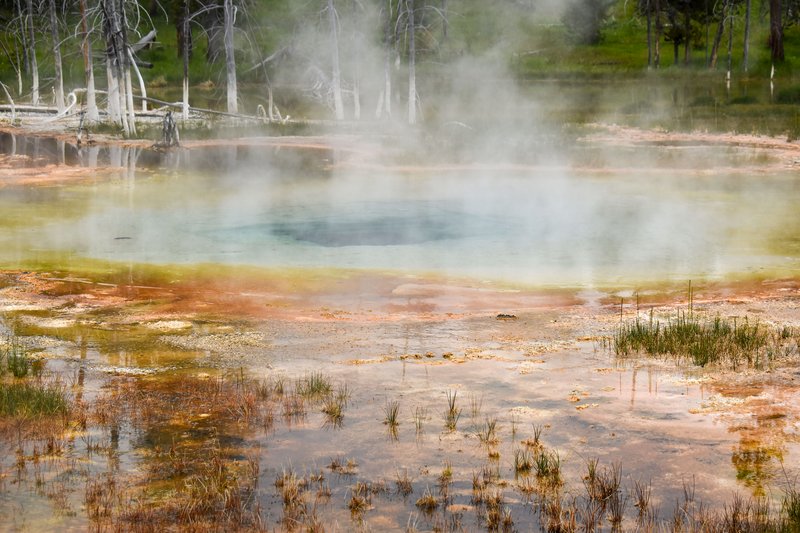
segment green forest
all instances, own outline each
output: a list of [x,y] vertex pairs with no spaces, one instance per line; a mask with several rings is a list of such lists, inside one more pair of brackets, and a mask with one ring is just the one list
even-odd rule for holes
[[[0,10],[4,31],[0,35],[0,78],[6,104],[81,108],[90,122],[100,120],[100,113],[132,134],[125,120],[139,110],[142,96],[159,105],[168,104],[187,119],[190,109],[209,109],[231,114],[259,115],[278,122],[288,115],[310,119],[360,120],[391,117],[414,123],[426,116],[421,112],[439,97],[435,82],[489,64],[485,79],[510,78],[522,81],[588,79],[690,79],[700,84],[733,79],[736,83],[781,79],[780,89],[770,103],[795,103],[800,97],[800,87],[793,84],[800,48],[800,0],[505,0],[493,3],[474,0],[183,0],[139,2],[132,0],[3,0]],[[737,103],[749,103],[754,97],[739,93]]]

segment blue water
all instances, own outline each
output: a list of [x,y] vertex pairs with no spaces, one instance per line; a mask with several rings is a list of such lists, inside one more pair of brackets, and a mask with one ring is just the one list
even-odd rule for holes
[[43,251],[61,251],[80,256],[126,262],[165,263],[218,263],[263,266],[362,269],[510,281],[538,285],[598,286],[610,283],[709,278],[764,271],[793,272],[798,258],[780,248],[791,249],[790,229],[800,194],[798,179],[788,175],[700,175],[682,171],[647,174],[571,170],[569,165],[417,171],[369,170],[333,165],[328,152],[302,156],[300,152],[238,149],[220,159],[211,151],[194,152],[169,170],[137,168],[85,185],[25,192],[9,189],[0,191],[0,204],[10,208],[35,211],[29,223],[1,229],[6,258],[23,260]]

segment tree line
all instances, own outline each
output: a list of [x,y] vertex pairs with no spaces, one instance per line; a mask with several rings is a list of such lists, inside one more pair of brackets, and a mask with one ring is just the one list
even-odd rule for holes
[[[648,64],[657,68],[660,64],[661,56],[660,44],[662,37],[668,42],[672,42],[674,62],[678,64],[681,45],[683,46],[683,61],[688,64],[693,43],[702,39],[699,29],[704,28],[707,36],[710,28],[714,28],[712,44],[707,59],[710,68],[716,67],[720,52],[720,46],[724,33],[728,31],[728,69],[730,70],[732,44],[734,39],[734,20],[737,15],[743,16],[743,50],[742,65],[745,73],[749,68],[750,33],[753,15],[753,0],[639,0],[638,5],[639,13],[647,19],[648,51]],[[759,5],[760,12],[768,14],[769,22],[769,45],[772,62],[782,62],[785,58],[783,38],[784,28],[784,21],[796,22],[800,3],[795,0],[764,0]]]
[[[253,0],[0,0],[0,14],[6,30],[0,41],[1,50],[16,76],[16,88],[2,86],[8,99],[28,100],[34,105],[41,104],[40,56],[45,53],[53,71],[46,77],[59,113],[80,105],[88,122],[98,122],[101,111],[97,101],[103,100],[103,113],[127,135],[135,135],[135,112],[147,109],[147,88],[142,71],[152,66],[146,61],[147,49],[157,41],[156,27],[167,21],[176,29],[174,47],[182,75],[182,98],[176,105],[185,119],[191,110],[189,88],[192,82],[190,64],[199,38],[205,40],[207,62],[219,62],[224,78],[226,113],[239,114],[239,79],[243,76],[262,85],[268,101],[258,109],[269,121],[283,118],[273,99],[273,79],[280,65],[292,62],[303,75],[303,91],[330,108],[335,119],[360,118],[368,112],[381,119],[399,115],[412,124],[417,121],[421,110],[417,80],[417,60],[447,41],[451,17],[465,2],[454,0],[311,0],[301,3]],[[732,61],[733,38],[743,39],[742,69],[748,70],[751,21],[756,17],[769,20],[769,47],[773,63],[784,61],[783,28],[800,21],[800,0],[634,0],[634,14],[647,25],[647,64],[655,69],[662,65],[665,45],[671,43],[674,62],[689,63],[693,48],[705,41],[708,65],[714,69],[723,55],[722,42],[727,41],[728,71]],[[563,12],[564,27],[580,42],[591,44],[601,39],[603,24],[615,0],[570,0]],[[302,5],[302,22],[295,27],[309,30],[305,38],[293,38],[291,31],[285,42],[265,42],[265,38],[292,6]],[[82,87],[64,93],[64,59],[81,58],[83,66]],[[482,9],[533,9],[536,0],[504,0]],[[363,111],[362,83],[369,78],[374,110]],[[734,36],[734,19],[741,19],[742,36]]]
[[[183,73],[181,111],[185,118],[189,112],[190,61],[199,35],[207,40],[207,61],[224,60],[226,112],[234,115],[239,113],[238,77],[244,74],[258,77],[265,85],[270,100],[263,112],[271,120],[280,115],[272,99],[271,68],[292,54],[297,43],[289,43],[274,50],[265,50],[259,46],[259,33],[264,31],[263,22],[251,13],[266,6],[256,0],[176,0],[143,2],[136,0],[1,0],[0,9],[5,15],[5,36],[0,41],[8,63],[14,68],[17,84],[16,91],[3,84],[7,98],[28,96],[34,106],[41,104],[40,57],[45,52],[51,60],[54,103],[60,113],[77,104],[65,99],[63,57],[81,54],[84,67],[84,87],[70,92],[72,100],[80,99],[87,122],[99,121],[98,94],[105,97],[104,113],[128,135],[135,134],[136,100],[141,100],[143,109],[147,109],[147,92],[142,70],[152,66],[145,61],[143,51],[156,41],[156,17],[167,18],[175,25],[177,54]],[[405,116],[410,123],[416,122],[419,103],[416,80],[416,60],[420,38],[437,24],[446,33],[448,0],[311,0],[314,8],[311,19],[328,58],[322,64],[316,58],[300,57],[309,80],[309,93],[330,105],[337,120],[345,117],[345,100],[351,101],[355,118],[360,118],[359,66],[357,58],[340,59],[341,50],[346,46],[357,57],[359,45],[377,37],[383,50],[383,82],[375,114],[378,118],[392,116],[398,63],[404,63],[404,88],[407,92]],[[367,34],[361,24],[367,19],[378,27]],[[105,88],[97,88],[95,72],[100,69]]]

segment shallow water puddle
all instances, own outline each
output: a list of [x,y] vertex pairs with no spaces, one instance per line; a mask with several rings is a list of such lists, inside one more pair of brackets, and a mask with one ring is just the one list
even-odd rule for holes
[[[14,467],[13,442],[3,466],[6,482],[18,487],[1,504],[19,524],[47,527],[39,519],[59,509],[64,523],[85,526],[86,483],[99,483],[112,474],[142,501],[164,501],[185,493],[193,483],[208,481],[214,461],[246,491],[248,508],[257,501],[263,518],[273,525],[311,519],[285,503],[282,483],[300,483],[297,506],[314,511],[325,524],[402,530],[411,519],[424,529],[455,517],[471,527],[485,527],[485,505],[476,503],[472,476],[488,476],[487,491],[499,491],[518,528],[537,527],[541,518],[537,500],[539,478],[534,471],[516,471],[514,455],[530,449],[538,431],[541,445],[559,455],[563,497],[581,497],[587,462],[598,457],[601,465],[622,464],[623,485],[630,489],[635,481],[652,482],[654,503],[665,520],[689,483],[698,499],[716,508],[738,491],[761,491],[779,476],[779,458],[788,461],[798,452],[795,418],[768,413],[755,419],[757,426],[771,426],[770,431],[755,431],[724,408],[738,403],[734,390],[723,391],[664,362],[620,366],[611,355],[591,342],[576,342],[566,348],[536,349],[540,336],[520,334],[519,322],[547,323],[546,316],[508,322],[486,319],[417,322],[304,325],[294,322],[273,324],[274,336],[239,331],[250,343],[218,335],[224,326],[186,331],[180,335],[154,327],[114,332],[122,338],[132,333],[131,356],[121,357],[107,346],[104,330],[87,333],[84,340],[66,337],[50,363],[67,375],[80,368],[72,393],[94,401],[87,434],[69,439],[57,459],[44,461],[44,472],[61,477],[64,502],[34,491],[34,444],[25,444],[26,467]],[[332,393],[346,383],[347,399],[341,420],[325,415],[325,398],[298,394],[303,382],[315,373],[326,376]],[[180,370],[166,364],[178,338],[206,344],[207,353],[188,352]],[[361,482],[370,490],[368,506],[352,515],[348,505]],[[429,515],[414,504],[429,488],[440,501]],[[453,394],[459,415],[453,431],[446,428],[447,393]],[[394,433],[385,423],[387,404],[398,401],[398,425]],[[150,335],[150,356],[134,356],[141,335]],[[412,491],[407,497],[398,493],[398,478],[407,474]],[[480,439],[490,421],[496,422],[495,435],[488,444]],[[159,350],[164,360],[159,373],[138,375],[135,369],[159,368]],[[226,343],[244,350],[244,358],[226,349]],[[76,461],[83,466],[66,474],[62,470]],[[52,326],[52,319],[41,316],[39,327]],[[58,338],[58,328],[50,328],[48,335]],[[450,471],[443,489],[442,471]],[[636,521],[633,508],[625,520]],[[265,380],[258,387],[250,376]],[[124,513],[142,512],[128,506]],[[759,395],[751,389],[745,399]]]

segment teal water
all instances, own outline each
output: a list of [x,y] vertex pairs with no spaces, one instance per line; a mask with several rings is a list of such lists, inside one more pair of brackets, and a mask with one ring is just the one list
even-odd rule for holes
[[[162,156],[148,152],[102,153],[93,160],[121,164],[123,168],[88,184],[32,189],[7,188],[0,190],[0,207],[7,216],[0,233],[5,263],[22,262],[50,252],[111,261],[162,264],[224,263],[270,267],[330,268],[436,274],[538,285],[583,286],[690,279],[719,279],[735,275],[797,272],[798,260],[795,207],[800,199],[800,178],[785,172],[750,174],[736,171],[736,165],[751,164],[753,156],[747,151],[692,146],[607,149],[589,145],[576,147],[547,165],[542,157],[529,158],[530,164],[468,164],[457,167],[399,168],[391,162],[360,166],[333,152],[267,147],[221,147],[187,150]],[[88,165],[86,155],[67,151],[66,163]]]

